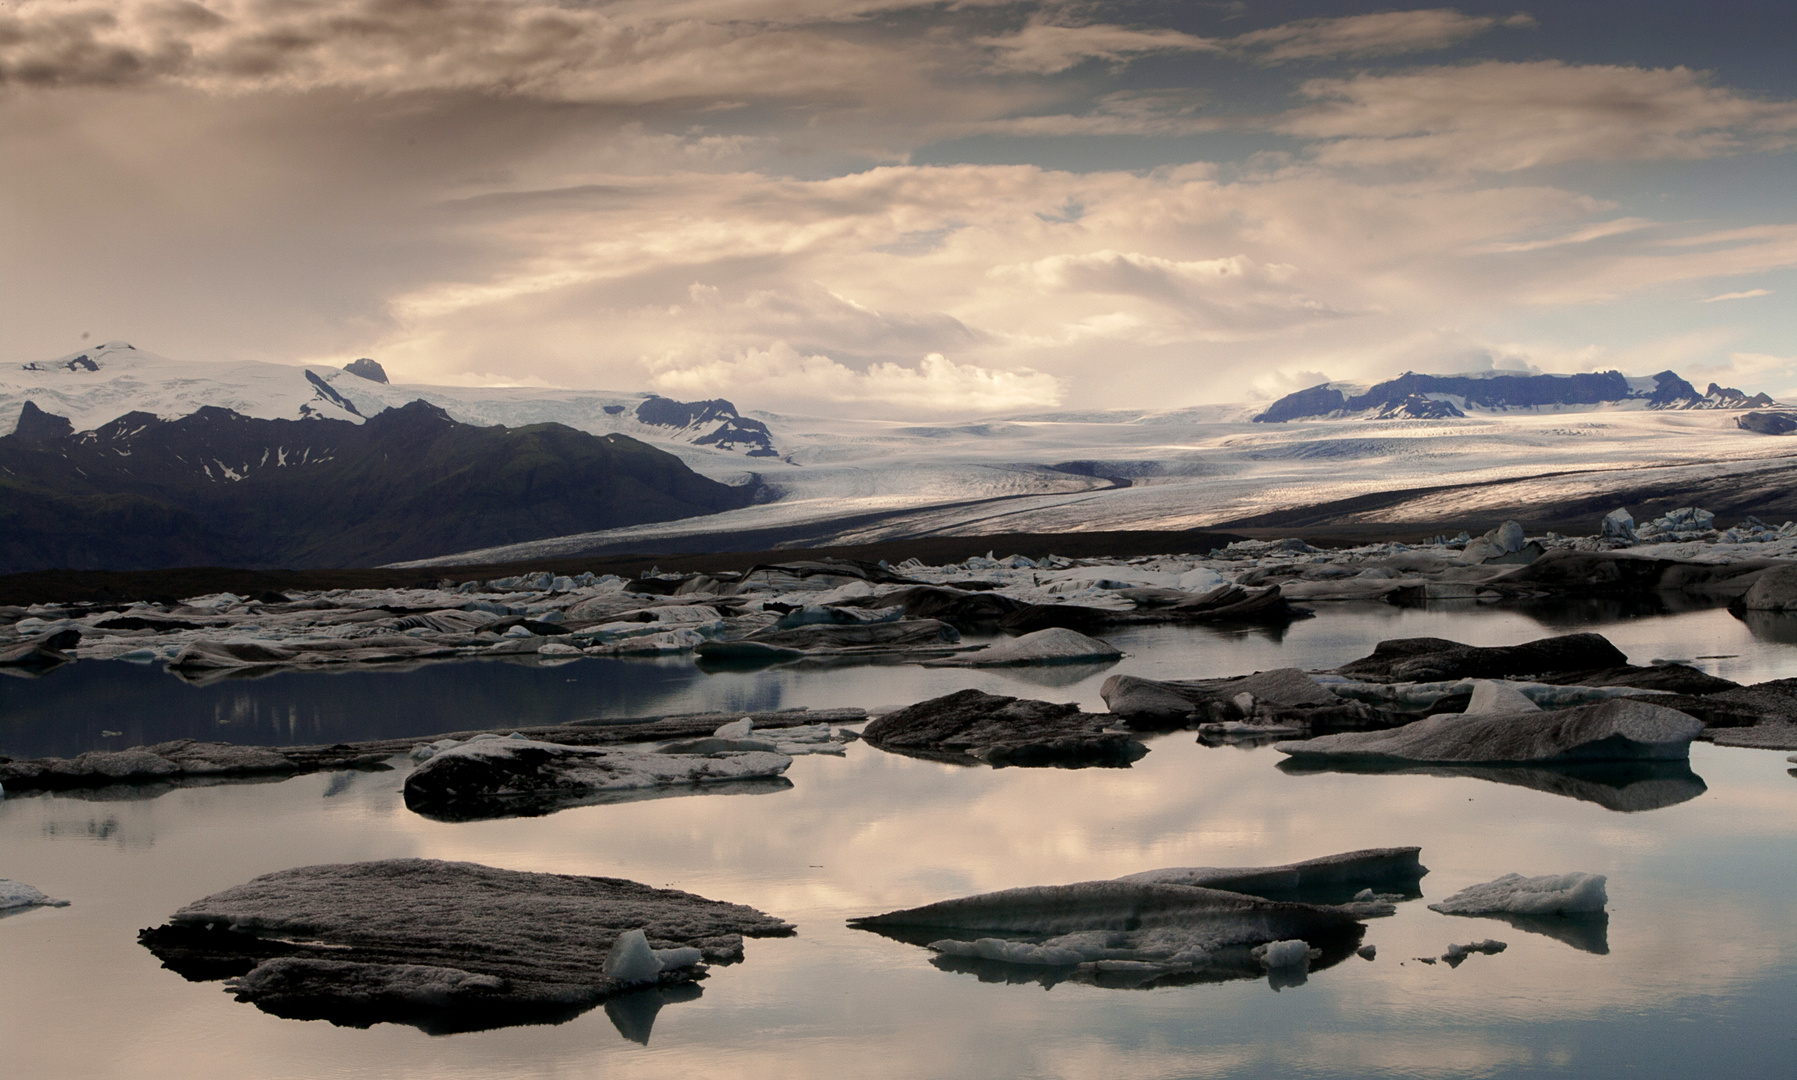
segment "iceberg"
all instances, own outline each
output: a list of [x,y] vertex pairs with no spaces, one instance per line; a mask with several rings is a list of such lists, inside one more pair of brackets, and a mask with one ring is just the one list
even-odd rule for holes
[[1555,711],[1486,715],[1436,715],[1385,731],[1349,732],[1275,744],[1275,749],[1292,756],[1329,759],[1464,764],[1677,760],[1688,759],[1690,742],[1703,731],[1704,723],[1683,713],[1635,699],[1623,698]]
[[511,871],[468,863],[399,859],[305,867],[273,873],[189,904],[173,914],[165,925],[143,931],[138,939],[169,968],[195,982],[232,977],[225,989],[273,1015],[359,1027],[385,1022],[409,1024],[431,1033],[479,1030],[516,1024],[562,1022],[619,995],[679,987],[705,977],[707,964],[741,961],[744,937],[790,936],[793,926],[754,909],[620,879]]
[[722,784],[739,791],[744,782],[758,781],[759,790],[783,789],[791,785],[780,777],[793,761],[788,755],[760,750],[714,754],[661,754],[642,751],[575,746],[525,739],[473,739],[435,752],[405,779],[404,796],[408,808],[431,817],[453,820],[542,814],[577,805],[716,790]]
[[1063,664],[1114,661],[1122,658],[1123,652],[1105,642],[1070,629],[1055,627],[1029,633],[962,657],[927,662],[925,666],[951,666],[984,667],[1038,664]]
[[0,916],[39,907],[69,907],[69,901],[51,898],[33,886],[12,879],[0,879]]
[[1430,909],[1441,913],[1463,915],[1506,914],[1536,916],[1593,914],[1604,911],[1607,901],[1605,875],[1575,872],[1567,874],[1526,878],[1514,872],[1488,882],[1468,887],[1440,902],[1429,905]]

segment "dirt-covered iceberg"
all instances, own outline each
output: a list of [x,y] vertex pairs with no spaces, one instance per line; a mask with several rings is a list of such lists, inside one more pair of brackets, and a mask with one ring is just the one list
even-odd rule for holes
[[1691,741],[1704,730],[1702,722],[1680,712],[1636,699],[1623,698],[1561,710],[1473,715],[1440,714],[1386,731],[1349,732],[1275,744],[1275,749],[1294,757],[1452,764],[1522,764],[1564,762],[1687,760]]
[[1111,716],[1082,713],[1077,704],[1058,704],[998,695],[970,689],[932,699],[869,721],[862,734],[865,741],[884,750],[958,763],[1033,766],[1125,766],[1144,755],[1148,749],[1126,733],[1108,730]]
[[[1255,868],[1171,868],[1113,880],[1001,890],[853,920],[850,925],[931,949],[938,968],[971,972],[988,981],[1053,983],[1069,980],[1128,987],[1260,977],[1271,968],[1282,968],[1283,986],[1299,980],[1314,960],[1319,970],[1352,955],[1364,932],[1363,918],[1392,913],[1391,901],[1417,895],[1417,880],[1428,871],[1418,863],[1418,848],[1370,849],[1280,866]],[[1293,950],[1302,943],[1303,964],[1267,964],[1265,946],[1286,942],[1282,955]],[[1348,903],[1310,903],[1263,895],[1331,897]]]
[[762,750],[705,754],[666,754],[634,750],[574,746],[519,738],[486,738],[446,747],[427,758],[404,782],[406,806],[426,816],[452,820],[544,814],[572,806],[728,790],[783,790],[791,785],[781,776],[793,759],[784,754]]
[[[559,1023],[621,996],[683,988],[706,976],[707,964],[741,961],[744,937],[790,936],[793,926],[753,909],[621,879],[509,871],[470,863],[402,859],[305,867],[269,874],[182,907],[165,925],[141,931],[138,939],[169,968],[193,981],[228,979],[227,990],[273,1015],[359,1027],[385,1022],[409,1024],[433,1034],[533,1023]],[[646,1037],[640,1010],[624,1010]]]

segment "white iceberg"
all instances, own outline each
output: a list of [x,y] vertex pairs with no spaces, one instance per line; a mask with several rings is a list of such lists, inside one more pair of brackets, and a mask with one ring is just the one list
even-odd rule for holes
[[64,907],[69,905],[68,901],[51,898],[33,886],[18,881],[7,879],[0,879],[0,913],[9,913],[35,907]]
[[1514,872],[1493,880],[1468,887],[1438,903],[1429,905],[1430,909],[1445,914],[1471,915],[1498,914],[1542,916],[1591,914],[1604,911],[1607,902],[1606,877],[1600,874],[1574,873],[1526,878]]

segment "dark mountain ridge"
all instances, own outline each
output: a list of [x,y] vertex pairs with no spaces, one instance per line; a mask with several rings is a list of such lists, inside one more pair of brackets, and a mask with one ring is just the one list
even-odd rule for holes
[[147,569],[200,564],[295,568],[375,565],[527,540],[715,513],[751,503],[755,485],[732,487],[700,476],[672,455],[620,434],[596,436],[553,422],[510,429],[460,424],[438,407],[416,401],[372,416],[363,424],[323,418],[260,420],[211,406],[169,421],[144,413],[129,413],[93,431],[74,433],[68,421],[26,404],[17,431],[0,439],[0,573],[39,569]]
[[[1653,390],[1637,390],[1621,372],[1613,371],[1564,375],[1432,375],[1409,372],[1353,396],[1324,383],[1278,399],[1253,421],[1270,423],[1373,412],[1381,419],[1405,418],[1434,419],[1463,416],[1462,408],[1497,410],[1574,405],[1595,405],[1642,399],[1652,409],[1726,409],[1764,407],[1775,403],[1763,393],[1749,397],[1739,390],[1711,384],[1704,394],[1671,370],[1657,373]],[[1457,405],[1448,398],[1459,399],[1464,405]]]
[[689,440],[693,445],[710,446],[732,451],[746,446],[748,457],[778,457],[778,452],[773,444],[771,432],[763,422],[741,417],[730,400],[714,399],[696,402],[680,402],[653,394],[641,402],[635,410],[636,420],[646,425],[668,428],[677,432],[699,432]]

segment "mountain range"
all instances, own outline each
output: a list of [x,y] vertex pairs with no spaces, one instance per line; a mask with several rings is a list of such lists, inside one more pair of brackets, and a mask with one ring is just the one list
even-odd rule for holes
[[185,565],[316,567],[369,565],[580,532],[717,513],[750,504],[754,485],[731,486],[700,476],[667,452],[620,434],[594,435],[556,423],[483,427],[458,422],[436,406],[416,400],[353,423],[336,418],[258,419],[210,405],[174,420],[132,411],[88,432],[27,402],[12,433],[0,439],[0,572],[46,568],[143,569]]
[[1324,383],[1265,406],[1219,405],[1160,410],[1078,408],[950,422],[741,412],[727,399],[683,402],[655,394],[521,387],[395,385],[372,358],[337,366],[183,362],[114,342],[52,360],[1,368],[0,572],[49,567],[150,568],[209,563],[299,567],[500,562],[591,554],[748,550],[933,536],[1267,528],[1350,515],[1356,529],[1425,523],[1431,531],[1490,528],[1489,515],[1528,516],[1560,531],[1595,529],[1591,507],[1628,503],[1638,516],[1689,491],[1760,515],[1784,512],[1783,488],[1786,413],[1752,411],[1771,399],[1713,385],[1703,394],[1672,372],[1639,379],[1612,372],[1570,376],[1409,374],[1370,388]]
[[1614,371],[1560,375],[1488,372],[1460,375],[1429,375],[1410,372],[1364,389],[1324,383],[1284,396],[1253,418],[1255,422],[1276,423],[1293,420],[1368,415],[1378,419],[1437,419],[1465,417],[1468,410],[1498,411],[1598,406],[1637,402],[1651,409],[1746,409],[1771,406],[1776,403],[1764,392],[1750,397],[1738,389],[1721,387],[1712,382],[1703,394],[1670,369],[1646,379],[1632,379]]

